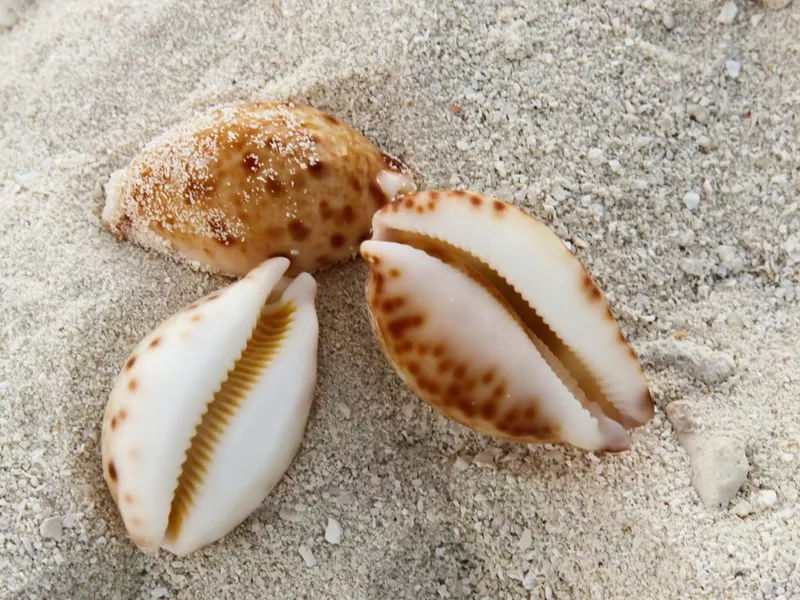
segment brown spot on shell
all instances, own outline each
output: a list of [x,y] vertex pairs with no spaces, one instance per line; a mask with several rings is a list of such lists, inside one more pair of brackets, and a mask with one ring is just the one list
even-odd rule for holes
[[203,318],[202,314],[200,313],[195,313],[190,319],[190,321],[194,322],[198,322],[202,320]]
[[133,502],[133,497],[131,494],[127,493],[126,492],[123,496],[123,501],[128,504],[132,504]]
[[385,282],[385,276],[381,273],[376,273],[374,276],[374,283],[375,281],[374,290],[376,295],[381,295],[383,291],[383,287]]
[[400,270],[394,267],[389,270],[389,276],[393,278],[396,278],[400,276]]
[[117,426],[117,417],[115,416],[113,417],[112,417],[110,425],[112,430],[115,430]]
[[128,382],[127,386],[130,391],[135,391],[138,387],[138,383],[136,379],[135,378],[131,378]]
[[584,273],[582,281],[582,287],[584,291],[591,300],[595,301],[601,299],[602,295],[599,289],[594,282],[588,273]]
[[437,365],[437,372],[440,374],[444,374],[448,372],[452,367],[452,361],[446,359],[442,361]]
[[488,385],[493,381],[494,377],[494,370],[490,369],[482,376],[481,380],[483,384]]
[[328,122],[334,125],[339,125],[339,120],[331,115],[327,114],[323,114],[323,118]]
[[458,409],[467,417],[473,417],[478,413],[478,409],[472,401],[468,399],[464,398],[459,401],[457,405]]
[[362,183],[360,178],[352,174],[349,178],[350,185],[356,193],[361,193],[362,189]]
[[289,232],[292,238],[297,241],[301,241],[307,239],[311,232],[309,228],[303,223],[299,219],[295,219],[289,222],[288,227]]
[[440,196],[440,192],[436,191],[433,191],[428,194],[429,201],[430,200],[435,202],[439,200]]
[[356,213],[354,209],[351,205],[346,205],[342,210],[342,217],[343,221],[347,224],[352,224],[356,219]]
[[488,421],[492,421],[497,413],[497,404],[492,401],[486,401],[480,408],[480,413],[481,417]]
[[323,221],[329,221],[333,216],[333,212],[329,204],[326,200],[322,200],[319,205],[319,209],[320,215]]
[[137,357],[134,355],[129,358],[125,365],[125,370],[130,370],[134,365],[136,363]]
[[345,239],[343,235],[336,233],[331,236],[330,243],[333,248],[340,248],[345,244]]
[[419,327],[424,323],[424,318],[420,315],[401,317],[391,321],[388,325],[388,329],[391,336],[397,338],[402,338],[407,330]]
[[412,342],[408,340],[404,340],[404,341],[398,344],[395,348],[395,353],[398,355],[402,355],[407,353],[413,350],[414,346]]
[[432,352],[433,356],[439,358],[443,356],[444,354],[445,349],[443,345],[442,344],[438,344],[433,348]]
[[475,195],[471,195],[470,197],[470,201],[472,205],[477,207],[482,205],[482,200],[479,196]]
[[503,421],[509,424],[513,424],[517,423],[520,419],[520,412],[517,408],[513,408],[507,412],[504,417]]
[[321,178],[325,176],[327,171],[327,168],[323,162],[319,161],[315,161],[308,165],[308,170],[314,178]]
[[108,473],[111,480],[115,482],[118,480],[118,474],[115,465],[113,461],[109,461],[108,466]]
[[405,300],[402,296],[388,299],[383,303],[382,308],[383,312],[387,313],[387,314],[392,312],[405,304]]
[[191,311],[197,309],[199,305],[196,303],[192,303],[194,304],[189,305],[186,310],[189,311]]
[[415,203],[413,199],[409,197],[405,199],[403,203],[405,207],[409,209],[414,207]]
[[456,367],[454,371],[454,375],[456,378],[461,379],[466,373],[466,366],[463,364],[461,364]]
[[502,212],[506,210],[507,206],[507,204],[499,200],[495,200],[494,202],[493,200],[493,207],[496,212]]
[[272,196],[279,196],[283,194],[285,190],[283,184],[278,180],[272,177],[268,177],[266,180],[267,189]]
[[506,391],[506,387],[504,383],[499,383],[495,388],[492,393],[493,398],[494,398],[498,399],[504,395]]
[[468,194],[463,190],[454,190],[450,192],[451,197],[452,196],[462,198],[460,197],[464,197]]
[[257,155],[250,153],[244,157],[243,164],[245,169],[252,172],[257,172],[259,169],[259,160]]

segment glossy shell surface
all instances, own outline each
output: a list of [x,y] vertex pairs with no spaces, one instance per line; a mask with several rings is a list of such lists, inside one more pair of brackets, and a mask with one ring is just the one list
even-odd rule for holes
[[352,257],[368,234],[373,213],[400,193],[413,191],[414,184],[403,164],[376,149],[367,139],[335,117],[307,106],[272,103],[248,103],[220,106],[172,128],[146,146],[127,168],[114,173],[106,188],[106,204],[101,218],[111,232],[147,247],[179,257],[200,269],[232,276],[242,276],[270,257],[283,256],[291,259],[290,276],[303,271],[311,272]]
[[595,282],[564,244],[543,224],[504,201],[462,191],[413,193],[381,209],[373,218],[373,239],[362,244],[361,252],[370,265],[366,291],[372,325],[382,349],[403,379],[419,396],[446,415],[469,428],[497,437],[526,443],[565,442],[591,450],[622,450],[630,445],[629,430],[648,421],[653,415],[653,404],[639,359],[626,341]]
[[259,506],[287,469],[300,445],[313,396],[316,380],[318,326],[314,304],[317,285],[308,273],[289,280],[284,277],[289,261],[283,257],[265,261],[243,279],[196,302],[159,325],[136,346],[121,371],[108,400],[102,426],[102,459],[104,476],[131,538],[141,548],[152,552],[160,547],[182,556],[223,537]]

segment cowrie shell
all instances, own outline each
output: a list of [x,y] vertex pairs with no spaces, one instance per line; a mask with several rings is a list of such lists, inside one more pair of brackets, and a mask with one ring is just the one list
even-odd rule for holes
[[318,325],[315,309],[316,281],[307,273],[287,280],[288,259],[279,257],[264,262],[241,280],[208,295],[162,323],[137,344],[115,382],[105,409],[102,430],[102,459],[105,478],[131,539],[142,549],[153,551],[161,547],[181,557],[222,537],[244,520],[265,498],[287,470],[301,442],[316,384]]
[[307,106],[273,103],[239,103],[218,107],[175,126],[148,144],[128,167],[113,174],[106,188],[106,202],[101,219],[108,230],[143,246],[178,257],[202,270],[240,277],[270,257],[283,256],[291,259],[290,276],[304,271],[311,272],[355,256],[360,242],[368,237],[373,213],[398,195],[416,189],[404,165],[380,151],[364,137],[334,117]]
[[407,195],[378,211],[373,218],[373,238],[361,244],[361,252],[370,265],[366,291],[372,326],[383,351],[405,382],[423,399],[453,420],[480,432],[500,438],[526,443],[565,442],[590,450],[622,450],[630,445],[629,430],[650,420],[654,408],[640,362],[627,343],[596,284],[559,238],[541,223],[506,202],[463,191],[431,191]]

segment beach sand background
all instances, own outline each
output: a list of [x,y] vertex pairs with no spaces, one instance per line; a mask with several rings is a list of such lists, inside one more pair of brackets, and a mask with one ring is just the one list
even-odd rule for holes
[[[374,1],[4,1],[0,42],[0,589],[3,598],[491,598],[800,598],[800,99],[800,2],[776,12],[743,0],[732,10],[712,0]],[[643,363],[657,404],[656,414],[625,454],[597,455],[562,446],[524,447],[476,435],[440,417],[408,391],[383,358],[370,332],[363,296],[365,266],[359,260],[318,273],[321,340],[318,389],[303,445],[288,473],[260,509],[225,539],[181,560],[164,552],[149,558],[130,543],[102,477],[99,444],[101,413],[115,377],[136,342],[171,313],[226,283],[109,236],[99,225],[104,185],[112,171],[125,166],[150,138],[196,111],[221,102],[265,99],[306,102],[334,114],[413,167],[420,188],[467,188],[511,201],[551,225],[590,270]],[[697,493],[719,494],[742,486],[724,507],[706,506]],[[343,528],[339,545],[324,540],[329,518]]]

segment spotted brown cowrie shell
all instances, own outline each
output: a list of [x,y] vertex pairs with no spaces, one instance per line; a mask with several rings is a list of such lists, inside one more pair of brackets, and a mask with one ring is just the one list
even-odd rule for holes
[[653,416],[653,405],[640,361],[625,339],[596,284],[572,253],[545,225],[504,201],[464,191],[432,191],[410,194],[380,209],[374,216],[372,239],[361,244],[361,253],[370,265],[366,291],[372,326],[386,357],[416,394],[449,417],[474,430],[500,438],[525,443],[566,442],[585,449],[617,451],[630,446],[629,430],[646,422]]
[[279,103],[241,103],[220,106],[174,127],[147,145],[128,167],[113,174],[106,188],[106,204],[101,218],[109,230],[140,245],[182,258],[198,269],[233,276],[242,276],[270,257],[285,256],[291,260],[289,275],[314,271],[355,256],[359,243],[368,237],[373,212],[401,194],[416,189],[408,171],[400,162],[381,152],[364,137],[333,116],[307,106]]

